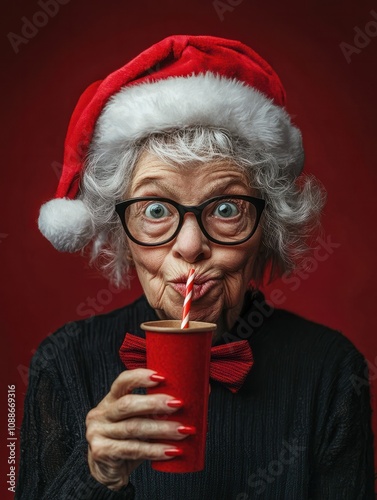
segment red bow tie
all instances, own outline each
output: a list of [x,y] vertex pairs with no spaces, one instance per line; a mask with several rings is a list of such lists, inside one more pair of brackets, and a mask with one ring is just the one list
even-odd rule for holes
[[[253,356],[248,341],[242,340],[218,346],[211,347],[210,378],[223,384],[232,392],[235,393],[240,389],[253,364]],[[119,352],[122,361],[127,369],[146,368],[146,339],[127,333]]]

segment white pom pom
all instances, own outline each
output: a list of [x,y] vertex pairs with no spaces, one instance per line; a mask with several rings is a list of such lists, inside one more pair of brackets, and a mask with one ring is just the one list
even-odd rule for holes
[[94,230],[90,214],[85,205],[81,200],[73,200],[66,198],[57,198],[47,202],[41,207],[38,222],[38,226],[43,235],[48,239],[57,250],[68,252],[74,252],[81,249],[91,240],[94,235]]

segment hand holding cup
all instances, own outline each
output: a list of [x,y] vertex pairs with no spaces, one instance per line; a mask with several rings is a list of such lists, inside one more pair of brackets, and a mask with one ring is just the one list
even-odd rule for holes
[[[86,420],[87,431],[86,436],[89,444],[88,453],[88,462],[91,474],[99,482],[114,490],[118,490],[128,483],[131,472],[145,460],[167,461],[181,454],[182,450],[179,442],[186,438],[196,430],[190,426],[185,425],[177,419],[166,420],[166,416],[172,416],[184,405],[184,401],[177,400],[173,395],[169,395],[158,387],[165,379],[153,370],[140,368],[122,372],[114,382],[110,391],[100,403],[88,413]],[[132,394],[132,389],[142,387],[155,390],[153,394],[144,395]],[[163,444],[162,441],[169,441],[169,444]]]

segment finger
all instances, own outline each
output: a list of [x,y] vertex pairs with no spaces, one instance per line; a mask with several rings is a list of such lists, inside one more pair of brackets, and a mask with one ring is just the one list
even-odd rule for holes
[[165,394],[140,395],[134,394],[128,394],[117,400],[111,401],[103,400],[99,405],[88,412],[86,419],[86,427],[96,426],[97,427],[109,422],[116,422],[137,416],[147,415],[159,420],[162,420],[183,407],[183,402]]
[[196,433],[195,427],[182,425],[180,422],[163,420],[156,420],[148,418],[134,418],[114,423],[108,423],[102,424],[100,428],[89,428],[87,434],[87,439],[90,443],[91,438],[99,434],[105,438],[126,440],[133,439],[139,439],[143,440],[154,439],[166,439],[181,440]]
[[89,445],[90,447],[92,457],[95,462],[106,463],[111,463],[120,460],[167,460],[173,457],[168,455],[165,453],[172,450],[178,450],[176,455],[181,454],[182,451],[179,446],[175,446],[158,443],[153,443],[137,440],[115,440],[103,438],[97,440]]
[[141,368],[131,370],[126,370],[121,373],[113,383],[111,387],[110,394],[113,398],[117,399],[128,393],[132,392],[133,389],[140,387],[155,387],[160,382],[151,380],[150,376],[156,372],[152,370]]
[[170,406],[171,401],[177,401],[172,396],[164,394],[138,395],[136,394],[128,394],[116,400],[113,404],[106,406],[106,419],[108,420],[117,421],[136,416],[149,415],[169,415],[173,413],[183,405],[174,407]]

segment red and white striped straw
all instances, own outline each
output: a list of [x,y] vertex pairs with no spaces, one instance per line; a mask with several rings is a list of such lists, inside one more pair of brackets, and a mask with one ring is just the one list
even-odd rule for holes
[[195,273],[195,269],[191,269],[189,273],[188,278],[186,283],[185,296],[183,307],[182,321],[181,325],[181,329],[189,328],[189,317],[192,299]]

